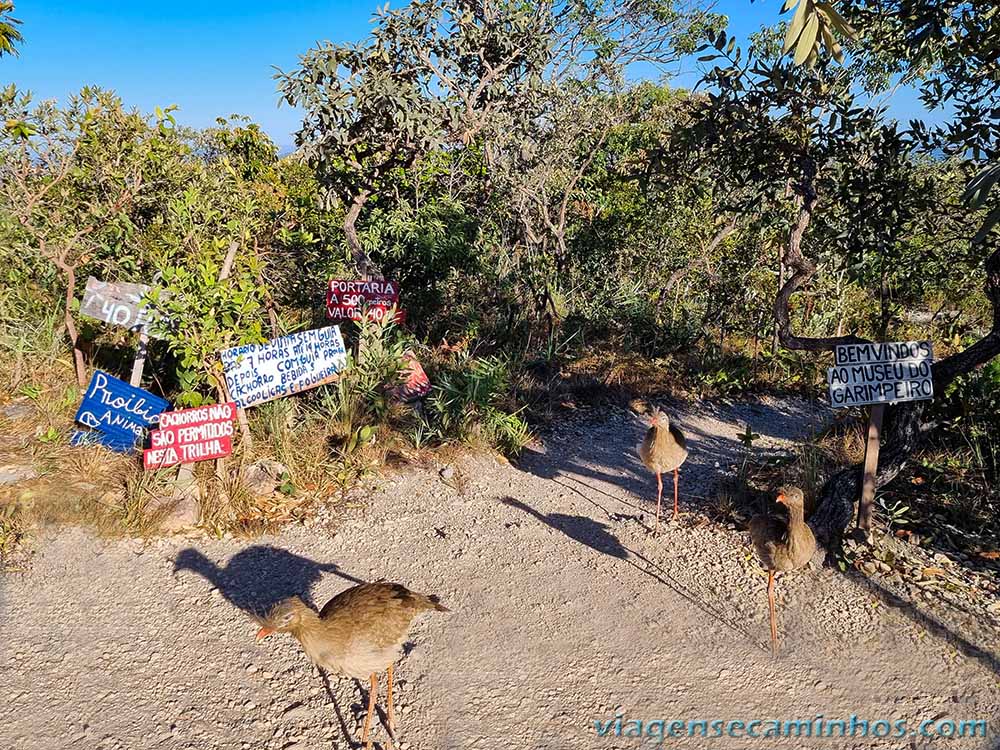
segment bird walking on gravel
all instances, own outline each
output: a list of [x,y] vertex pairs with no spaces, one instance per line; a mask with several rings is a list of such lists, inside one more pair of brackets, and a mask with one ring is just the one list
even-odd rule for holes
[[659,409],[654,409],[650,418],[650,426],[638,450],[639,457],[644,465],[656,475],[658,491],[657,500],[656,527],[658,531],[663,487],[661,473],[673,471],[674,476],[674,519],[678,514],[678,494],[679,468],[687,458],[688,452],[685,436],[678,428],[671,424],[667,415]]
[[401,655],[403,643],[415,618],[425,611],[449,611],[436,597],[412,592],[399,583],[375,582],[349,588],[328,601],[318,614],[296,596],[280,601],[261,621],[262,626],[257,635],[258,642],[274,632],[288,632],[297,639],[310,659],[319,666],[342,675],[360,680],[368,676],[370,684],[368,707],[362,740],[368,750],[372,748],[370,733],[378,686],[378,672],[387,671],[387,711],[389,735],[394,738],[395,724],[393,705],[393,666]]
[[804,520],[804,494],[798,487],[782,488],[777,495],[777,502],[786,506],[788,513],[788,521],[768,515],[757,515],[750,520],[750,534],[759,559],[768,572],[768,593],[772,652],[776,657],[778,649],[778,637],[775,607],[775,574],[779,571],[790,571],[804,567],[812,558],[816,550],[816,541],[812,531]]

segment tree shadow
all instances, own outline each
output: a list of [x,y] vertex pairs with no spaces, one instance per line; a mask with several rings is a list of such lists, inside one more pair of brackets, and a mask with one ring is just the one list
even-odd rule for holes
[[688,589],[665,569],[636,551],[625,546],[610,531],[609,526],[589,517],[556,513],[542,514],[521,501],[508,496],[501,499],[502,504],[521,510],[570,538],[598,552],[617,558],[675,592],[709,616],[740,635],[765,652],[769,652],[769,645],[726,614]]
[[914,602],[901,597],[864,575],[852,571],[845,574],[848,580],[865,589],[867,593],[875,597],[885,606],[903,615],[922,628],[950,644],[964,656],[979,662],[996,673],[1000,675],[1000,656],[978,646],[937,619],[920,610]]
[[291,596],[299,596],[309,605],[317,608],[312,600],[312,590],[324,573],[332,573],[350,582],[359,584],[365,581],[342,571],[336,563],[320,563],[270,545],[254,545],[234,554],[222,568],[198,550],[190,547],[180,551],[174,559],[173,575],[181,571],[192,571],[201,576],[220,592],[227,601],[237,608],[253,616],[265,615],[277,602]]
[[[680,471],[680,501],[682,506],[704,508],[710,503],[718,479],[732,475],[745,454],[737,436],[746,425],[763,438],[786,441],[809,436],[830,419],[828,412],[805,400],[788,399],[777,403],[749,401],[741,403],[701,402],[695,405],[671,404],[667,408],[672,420],[685,434],[690,452]],[[647,427],[646,421],[630,411],[621,410],[588,427],[586,433],[577,425],[555,428],[542,449],[525,449],[514,465],[521,471],[562,484],[571,481],[642,513],[645,502],[655,508],[656,486],[654,475],[643,466],[636,452]],[[756,443],[751,450],[756,461],[787,455],[787,448]]]

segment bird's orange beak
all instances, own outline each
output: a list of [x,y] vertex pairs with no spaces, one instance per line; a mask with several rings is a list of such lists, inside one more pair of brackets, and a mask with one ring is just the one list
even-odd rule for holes
[[275,632],[274,630],[265,626],[266,627],[261,627],[256,636],[256,641],[259,642]]
[[784,494],[785,493],[779,493],[776,498],[777,502],[783,504],[787,503],[786,502],[786,498]]

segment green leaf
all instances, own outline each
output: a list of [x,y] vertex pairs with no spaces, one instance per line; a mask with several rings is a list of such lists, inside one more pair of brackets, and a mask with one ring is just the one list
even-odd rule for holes
[[991,231],[1000,221],[1000,204],[989,213],[981,227],[973,239],[972,244],[978,244],[984,241]]

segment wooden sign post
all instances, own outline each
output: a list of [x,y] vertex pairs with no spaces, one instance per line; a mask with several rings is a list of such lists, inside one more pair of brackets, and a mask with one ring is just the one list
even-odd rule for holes
[[890,343],[841,345],[834,348],[835,366],[828,369],[828,384],[831,404],[836,407],[871,405],[857,523],[858,529],[870,533],[877,480],[877,468],[885,403],[933,399],[933,381],[931,371],[933,360],[932,344],[928,340]]
[[862,493],[859,506],[857,524],[858,528],[867,531],[871,530],[872,516],[876,486],[878,459],[880,448],[880,438],[885,404],[876,404],[871,407],[867,434],[862,485]]

